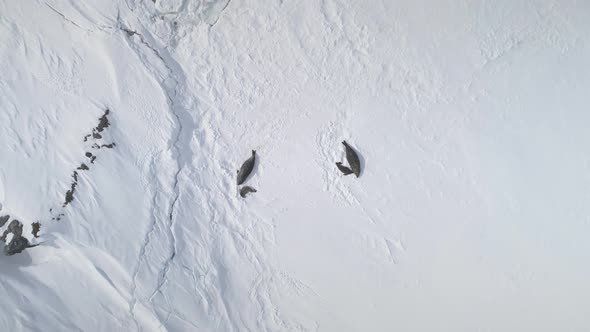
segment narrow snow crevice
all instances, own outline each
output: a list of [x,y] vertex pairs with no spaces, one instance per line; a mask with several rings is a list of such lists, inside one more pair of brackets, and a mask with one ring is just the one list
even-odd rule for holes
[[[229,4],[231,0],[226,0],[225,4],[219,9],[217,13],[215,13],[215,20],[209,23],[210,27],[213,27],[219,20],[223,12],[227,7]],[[213,4],[216,5],[217,3]]]
[[60,16],[67,22],[75,26],[76,27],[85,31],[89,31],[89,30],[84,28],[72,20],[70,19],[62,13],[52,6],[45,2],[45,5],[51,10]]
[[[187,218],[178,212],[182,193],[190,196],[192,191],[201,201],[205,209],[200,212],[203,217],[211,221],[212,225],[202,225],[204,234],[202,245],[205,249],[207,257],[199,263],[204,266],[197,272],[192,268],[190,274],[195,284],[195,293],[207,303],[204,308],[208,315],[217,316],[218,327],[234,330],[248,329],[257,326],[277,325],[284,327],[294,327],[300,323],[282,315],[271,293],[280,289],[283,278],[267,271],[274,271],[266,245],[257,240],[260,234],[249,234],[252,226],[241,225],[232,211],[240,208],[232,198],[224,183],[210,182],[198,175],[192,167],[193,152],[189,146],[195,132],[204,133],[196,137],[203,155],[217,155],[216,146],[212,146],[206,139],[212,134],[218,136],[219,132],[210,133],[211,128],[215,128],[224,120],[224,116],[193,105],[184,70],[168,48],[157,41],[152,33],[139,23],[132,27],[119,21],[119,29],[125,33],[128,46],[134,51],[146,69],[156,80],[167,99],[169,111],[174,123],[167,151],[171,152],[176,168],[169,176],[170,182],[156,183],[154,193],[168,196],[168,206],[165,216],[162,204],[155,206],[156,198],[152,198],[153,219],[143,241],[132,278],[132,294],[129,305],[129,309],[134,317],[138,302],[150,303],[151,308],[159,318],[162,326],[166,327],[171,317],[181,317],[180,310],[168,299],[173,289],[165,287],[171,279],[169,275],[183,260],[177,249],[176,223]],[[254,275],[264,275],[264,286],[254,299],[255,305],[268,312],[274,312],[272,322],[263,319],[246,321],[236,309],[236,304],[226,300],[238,285],[234,270],[225,266],[224,261],[229,258],[227,247],[240,248],[240,259],[248,272]],[[148,249],[155,239],[163,245],[169,242],[169,250],[166,257],[158,263],[158,276],[152,291],[142,296],[138,288],[143,264],[151,264]],[[214,158],[209,161],[209,170],[213,178],[225,178],[231,173],[229,165]],[[196,275],[201,276],[204,271],[212,271],[213,279],[204,278],[204,286],[197,282]],[[211,192],[229,205],[211,205]],[[196,91],[208,91],[205,83],[199,81]],[[208,97],[197,92],[193,100],[200,100]],[[166,236],[154,236],[159,229],[166,230]],[[195,121],[187,109],[191,109],[199,122]],[[190,184],[181,176],[190,177]],[[229,4],[227,0],[222,9]]]
[[[182,69],[165,48],[157,48],[151,45],[157,44],[150,33],[145,30],[141,33],[128,28],[120,27],[127,35],[127,42],[143,63],[147,70],[155,76],[167,98],[170,112],[174,119],[175,128],[171,136],[169,147],[177,167],[171,183],[172,191],[167,216],[166,225],[170,242],[170,248],[169,255],[160,270],[156,287],[149,298],[150,303],[166,284],[171,266],[177,253],[177,241],[174,229],[175,222],[174,218],[180,193],[179,185],[181,173],[188,161],[192,160],[192,153],[190,147],[190,142],[194,128],[194,121],[188,112],[183,108],[182,103],[179,99],[180,92],[186,80]],[[137,282],[141,261],[144,257],[157,221],[155,216],[150,228],[144,238],[144,242],[141,248],[132,282],[132,298],[130,304],[130,310],[133,316],[137,301]],[[147,48],[151,55],[156,57],[160,63],[165,68],[165,72],[161,73],[155,72],[149,58],[143,51]],[[173,82],[169,85],[165,84],[168,79]],[[157,195],[158,190],[154,190],[154,195]],[[169,319],[171,311],[165,319]],[[152,202],[156,202],[154,197]]]
[[[145,259],[146,253],[146,249],[149,245],[156,228],[157,224],[157,218],[154,210],[156,206],[157,191],[153,193],[150,205],[152,209],[150,227],[149,225],[149,230],[145,233],[143,241],[139,252],[139,256],[136,262],[136,265],[132,274],[132,282],[130,294],[131,294],[131,299],[129,305],[129,310],[132,317],[137,327],[139,328],[136,318],[135,314],[135,310],[137,303],[137,280],[138,276],[141,266],[141,262]],[[155,168],[153,160],[150,164],[150,170],[152,174],[155,174]]]

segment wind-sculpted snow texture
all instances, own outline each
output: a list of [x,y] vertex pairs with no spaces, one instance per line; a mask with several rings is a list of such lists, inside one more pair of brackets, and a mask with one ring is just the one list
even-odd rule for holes
[[[590,219],[590,112],[590,19],[590,4],[580,1],[432,1],[128,0],[110,1],[0,1],[0,213],[23,223],[17,230],[33,247],[0,259],[0,331],[590,331],[589,243]],[[236,185],[236,172],[251,149],[260,157],[247,184],[259,191],[243,200]],[[344,176],[333,163],[344,160],[344,139],[360,152],[361,177]],[[10,225],[8,218],[0,227],[2,233]]]

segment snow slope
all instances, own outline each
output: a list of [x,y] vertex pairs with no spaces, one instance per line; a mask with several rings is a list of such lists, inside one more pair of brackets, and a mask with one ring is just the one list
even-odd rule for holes
[[[0,257],[0,330],[47,331],[585,331],[590,329],[590,244],[586,239],[590,226],[590,134],[587,129],[590,77],[590,4],[584,1],[348,0],[296,1],[189,0],[119,1],[27,0],[0,2],[0,198],[1,212],[21,221],[30,243],[42,243],[17,255]],[[344,157],[344,138],[359,151],[364,169],[359,179],[341,175],[333,163]],[[247,184],[259,190],[244,199],[237,194],[235,172],[255,148],[259,160]],[[39,239],[31,235],[31,222],[42,222]],[[109,126],[97,131],[107,108]],[[66,193],[73,188],[73,200],[65,205]]]

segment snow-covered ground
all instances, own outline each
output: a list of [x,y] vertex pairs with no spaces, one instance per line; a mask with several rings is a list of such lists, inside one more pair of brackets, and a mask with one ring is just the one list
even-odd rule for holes
[[[590,331],[590,130],[590,2],[546,0],[392,0],[370,1],[340,0],[303,1],[283,0],[100,0],[0,0],[0,214],[22,222],[25,237],[36,246],[16,255],[0,257],[0,331]],[[344,159],[344,138],[359,152],[363,169],[361,177],[343,176],[333,163]],[[259,190],[243,199],[236,188],[236,171],[255,149],[259,160],[246,184]],[[39,238],[32,236],[32,222],[41,222]]]

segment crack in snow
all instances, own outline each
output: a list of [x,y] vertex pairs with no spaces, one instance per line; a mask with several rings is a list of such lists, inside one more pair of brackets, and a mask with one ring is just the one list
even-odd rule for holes
[[[186,80],[179,64],[168,54],[163,54],[145,39],[149,38],[153,39],[148,32],[142,33],[121,26],[121,30],[127,33],[130,41],[133,36],[138,37],[140,43],[152,51],[152,52],[166,68],[167,75],[173,82],[172,87],[166,86],[165,81],[160,84],[162,90],[167,97],[170,111],[174,118],[176,126],[173,141],[169,148],[173,153],[177,165],[177,169],[173,177],[173,189],[171,202],[169,208],[167,225],[169,237],[171,241],[170,248],[170,255],[166,260],[160,270],[158,281],[155,289],[148,300],[153,301],[154,297],[159,293],[168,280],[168,275],[177,252],[176,244],[177,242],[174,230],[175,223],[174,216],[180,194],[179,185],[181,173],[185,166],[188,160],[192,160],[192,154],[190,148],[190,142],[194,128],[193,120],[189,113],[182,107],[177,99],[179,86]],[[140,263],[145,255],[145,249],[149,243],[150,235],[153,231],[158,218],[154,218],[150,231],[146,235],[138,260],[137,268],[134,274],[132,289],[133,293],[130,308],[133,314],[137,300],[137,277],[140,267]],[[138,56],[147,68],[150,69],[150,64],[138,46],[134,47],[130,44],[131,48],[136,52]],[[167,315],[165,322],[169,319],[172,312],[171,310]],[[192,128],[183,126],[183,123],[187,124],[192,124]],[[152,71],[152,74],[158,75],[158,73]],[[188,152],[188,156],[185,156],[184,152]]]
[[[168,151],[172,152],[176,167],[172,176],[170,196],[166,217],[157,217],[154,197],[152,203],[153,218],[150,229],[146,234],[139,255],[132,283],[132,298],[129,304],[130,310],[135,319],[136,304],[141,301],[138,292],[138,284],[142,262],[149,265],[147,249],[151,242],[156,239],[153,235],[158,225],[167,226],[167,236],[159,241],[170,241],[169,255],[160,263],[158,276],[154,289],[144,301],[151,303],[152,311],[156,305],[160,311],[154,311],[160,320],[161,326],[165,326],[172,316],[179,317],[165,291],[169,276],[177,259],[177,239],[174,231],[177,221],[180,202],[180,190],[186,181],[182,182],[181,176],[186,175],[192,160],[193,153],[189,146],[195,130],[204,129],[200,126],[209,119],[206,110],[200,110],[201,120],[198,125],[182,103],[189,100],[178,98],[185,94],[186,80],[184,71],[165,46],[159,47],[159,43],[150,32],[143,30],[139,31],[119,24],[119,30],[125,32],[128,45],[136,54],[146,69],[155,77],[167,99],[169,111],[174,120],[174,128],[170,138]],[[215,310],[219,313],[219,323],[233,330],[247,329],[248,324],[235,311],[234,305],[226,300],[226,293],[233,283],[231,270],[222,264],[209,267],[217,272],[215,281],[210,285],[200,287],[195,269],[189,269],[194,283],[194,294],[203,298],[205,311]],[[228,244],[246,249],[242,256],[250,261],[252,269],[259,274],[266,270],[261,261],[266,261],[270,258],[264,253],[264,247],[254,241],[246,234],[242,234],[242,227],[225,220],[220,226],[227,228],[228,234],[233,234],[228,239],[218,238],[218,244],[209,243],[210,254],[224,256],[224,249]],[[277,306],[273,305],[269,286],[265,286],[267,290],[256,297],[259,305],[269,312],[277,311]],[[206,210],[214,221],[218,213],[225,215],[224,211],[218,211],[219,207],[212,206],[209,201],[205,200]],[[290,324],[279,313],[275,313],[273,319],[280,325],[285,326]],[[228,202],[232,202],[231,198],[223,190],[219,190]],[[215,161],[215,169],[225,169],[219,162]],[[205,198],[209,191],[200,190]],[[273,278],[265,278],[265,282],[270,282]],[[207,187],[207,183],[201,183],[202,187]],[[206,147],[207,142],[199,142]],[[218,185],[215,189],[224,189]],[[155,184],[161,188],[162,184]],[[181,268],[188,268],[183,264]],[[223,8],[227,7],[229,0]],[[162,304],[157,300],[162,299]]]
[[93,32],[81,26],[72,20],[67,17],[62,13],[47,3],[45,2],[44,4],[54,12],[62,17],[64,20],[80,29],[89,32]]
[[209,24],[211,28],[212,27],[220,20],[221,15],[228,6],[231,0],[227,0],[227,1],[223,7],[221,9],[217,15],[215,21]]
[[[138,328],[139,328],[138,323],[136,319],[135,313],[135,309],[137,302],[137,279],[141,265],[141,263],[144,258],[146,253],[146,249],[150,242],[153,233],[154,233],[157,222],[157,219],[154,212],[152,212],[152,220],[149,231],[144,235],[144,240],[140,249],[139,256],[137,260],[136,266],[132,276],[131,299],[129,306],[129,310],[132,317]],[[156,205],[157,192],[154,192],[151,203],[152,211]],[[153,170],[154,166],[153,159],[150,165],[150,169]]]

